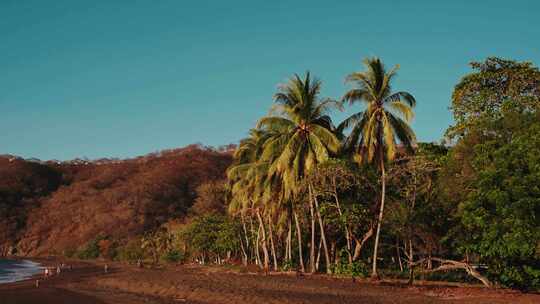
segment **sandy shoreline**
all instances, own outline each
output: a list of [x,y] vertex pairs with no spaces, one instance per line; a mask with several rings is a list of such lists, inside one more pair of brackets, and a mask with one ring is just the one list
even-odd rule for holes
[[140,269],[131,264],[111,263],[109,272],[104,274],[103,263],[45,258],[30,259],[50,267],[62,262],[73,265],[73,269],[64,271],[59,275],[40,281],[39,289],[35,287],[35,279],[42,276],[14,283],[0,284],[0,299],[2,304],[49,303],[109,303],[124,304],[147,303],[339,303],[505,303],[540,303],[540,295],[528,294],[504,290],[490,290],[478,287],[453,287],[448,285],[404,287],[386,282],[377,284],[361,281],[353,282],[349,279],[339,279],[316,275],[299,277],[295,275],[281,274],[264,275],[246,273],[242,274],[221,268],[182,265],[176,266],[170,265],[162,269]]

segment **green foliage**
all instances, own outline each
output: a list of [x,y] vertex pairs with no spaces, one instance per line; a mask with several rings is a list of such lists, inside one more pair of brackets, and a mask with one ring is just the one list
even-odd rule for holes
[[71,258],[76,256],[77,252],[77,250],[73,248],[69,248],[65,250],[64,249],[63,255],[68,258]]
[[333,265],[333,269],[332,273],[340,275],[349,275],[353,277],[367,277],[369,273],[369,268],[367,264],[362,261],[356,261],[348,264],[347,258],[347,254],[345,250],[340,250],[340,261],[337,265]]
[[295,260],[290,260],[292,261],[286,261],[282,264],[281,269],[283,271],[290,271],[296,269],[297,269],[297,264],[293,261]]
[[449,222],[448,217],[437,190],[437,182],[440,169],[444,162],[448,150],[443,146],[432,144],[419,144],[417,151],[414,156],[409,156],[406,161],[400,161],[391,165],[389,169],[389,194],[390,202],[387,217],[387,223],[393,234],[400,239],[410,241],[414,247],[422,247],[428,252],[434,255],[440,246],[439,242],[446,235]]
[[540,240],[540,123],[536,121],[527,125],[531,114],[522,114],[521,119],[524,125],[510,136],[496,136],[475,148],[474,168],[477,173],[473,188],[466,201],[461,205],[462,221],[468,232],[468,237],[462,246],[462,250],[478,254],[483,262],[487,263],[489,276],[506,286],[523,289],[540,289],[540,257],[538,251]]
[[165,228],[160,228],[150,233],[146,233],[141,240],[141,247],[147,254],[151,256],[154,264],[156,264],[159,262],[159,258],[171,249],[173,237]]
[[115,257],[116,260],[125,261],[131,261],[131,262],[139,260],[144,258],[144,252],[142,248],[141,247],[141,243],[139,239],[133,239],[129,241],[123,246],[119,246],[117,249],[117,253]]
[[183,232],[182,236],[189,246],[192,253],[197,255],[199,254],[205,256],[222,256],[231,251],[237,250],[239,246],[239,237],[241,229],[238,223],[226,216],[214,214],[207,215],[196,217],[186,230]]
[[330,227],[335,227],[340,229],[340,234],[343,234],[344,229],[354,223],[355,225],[351,229],[361,235],[367,230],[373,215],[370,210],[373,201],[377,200],[377,196],[372,185],[378,183],[374,170],[367,166],[359,166],[355,162],[336,159],[331,159],[319,165],[309,175],[306,180],[313,185],[314,190],[321,203],[320,211],[324,215],[325,221]]
[[165,253],[165,254],[162,258],[164,261],[173,263],[180,262],[184,260],[184,255],[180,251],[176,249],[172,249]]
[[503,108],[519,106],[528,111],[536,111],[540,109],[540,71],[529,62],[520,62],[493,57],[489,57],[483,62],[472,62],[471,66],[476,71],[463,77],[456,86],[452,96],[452,108],[456,124],[447,131],[447,135],[451,137],[462,136],[468,132],[476,124],[485,120],[493,121],[500,118]]
[[99,236],[94,239],[88,242],[84,248],[77,253],[77,257],[80,259],[95,259],[99,257],[100,255],[100,250],[99,243],[100,241],[105,239],[105,237],[101,236]]

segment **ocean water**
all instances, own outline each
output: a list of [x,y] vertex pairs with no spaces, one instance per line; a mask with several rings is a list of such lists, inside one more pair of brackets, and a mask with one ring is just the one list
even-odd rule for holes
[[29,278],[33,275],[43,272],[43,267],[38,263],[26,260],[6,260],[0,259],[0,284],[14,282],[23,280]]

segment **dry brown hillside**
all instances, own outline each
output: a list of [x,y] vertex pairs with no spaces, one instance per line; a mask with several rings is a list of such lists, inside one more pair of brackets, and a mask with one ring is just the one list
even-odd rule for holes
[[9,157],[0,157],[0,255],[7,254],[10,248],[16,248],[18,254],[29,255],[38,255],[60,253],[79,248],[98,235],[108,236],[114,239],[126,240],[175,217],[182,217],[193,203],[195,196],[195,188],[205,181],[223,178],[225,171],[231,160],[229,153],[195,145],[180,149],[166,151],[128,160],[101,160],[92,162],[80,160],[60,163],[56,162],[41,163]]

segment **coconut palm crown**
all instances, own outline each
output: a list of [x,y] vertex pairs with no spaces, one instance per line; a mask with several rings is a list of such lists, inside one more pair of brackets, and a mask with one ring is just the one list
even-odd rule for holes
[[365,109],[352,115],[343,121],[338,127],[339,132],[352,127],[350,133],[345,142],[345,148],[350,151],[355,151],[356,160],[370,162],[382,156],[392,161],[396,154],[398,141],[410,152],[416,140],[414,133],[409,125],[414,115],[412,109],[416,103],[415,99],[410,93],[402,91],[392,93],[391,82],[396,75],[397,65],[388,72],[379,58],[369,58],[364,60],[366,71],[352,73],[346,78],[346,82],[351,83],[355,86],[343,96],[342,100],[352,105],[358,103],[365,103]]
[[318,163],[326,161],[330,155],[338,152],[340,145],[339,141],[333,132],[334,128],[331,119],[327,114],[331,108],[340,108],[340,104],[332,99],[320,99],[321,81],[312,78],[308,71],[303,79],[295,74],[287,83],[280,86],[278,91],[274,96],[275,104],[269,116],[263,117],[258,123],[257,127],[273,134],[266,142],[261,158],[270,162],[269,177],[271,179],[278,176],[282,183],[283,198],[289,198],[299,191],[301,179]]

